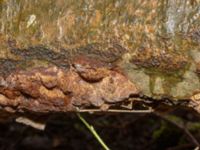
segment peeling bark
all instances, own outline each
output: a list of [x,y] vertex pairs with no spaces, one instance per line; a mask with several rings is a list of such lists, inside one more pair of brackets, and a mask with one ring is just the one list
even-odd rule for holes
[[69,69],[65,70],[54,66],[46,68],[36,68],[32,70],[28,71],[18,71],[11,74],[5,78],[2,77],[0,83],[0,105],[4,107],[10,107],[12,111],[20,111],[20,112],[25,110],[37,112],[48,112],[55,111],[59,112],[74,111],[80,108],[89,107],[96,107],[101,109],[105,109],[105,105],[111,106],[110,105],[128,100],[131,96],[138,95],[139,91],[133,83],[128,80],[125,76],[118,72],[110,69],[95,65],[93,60],[91,65],[87,59],[87,64],[85,64],[80,60],[71,64]]

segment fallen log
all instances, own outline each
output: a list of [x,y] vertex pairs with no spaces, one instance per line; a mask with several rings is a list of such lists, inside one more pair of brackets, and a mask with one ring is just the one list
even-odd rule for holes
[[[200,60],[199,9],[199,1],[195,1],[196,5],[188,0],[179,2],[169,1],[135,1],[93,1],[89,2],[81,1],[72,3],[69,1],[56,1],[52,2],[45,0],[43,1],[0,1],[1,12],[0,25],[0,37],[1,43],[0,48],[0,102],[1,110],[15,114],[19,113],[21,114],[29,112],[34,113],[77,112],[93,111],[116,112],[151,112],[152,110],[162,112],[166,109],[171,109],[179,107],[188,107],[200,113],[200,99],[199,64]],[[188,7],[183,7],[186,3]],[[180,8],[179,12],[175,11]]]

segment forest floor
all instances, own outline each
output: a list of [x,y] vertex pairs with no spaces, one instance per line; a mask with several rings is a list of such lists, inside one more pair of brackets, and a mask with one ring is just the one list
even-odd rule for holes
[[[82,115],[89,124],[93,126],[110,149],[115,150],[129,149],[134,150],[146,150],[144,149],[153,150],[184,150],[195,149],[200,141],[200,122],[199,124],[200,117],[186,110],[176,110],[166,116],[153,113],[151,114],[120,114],[116,113],[102,114],[89,114],[83,113]],[[101,149],[103,148],[75,114],[69,114],[52,116],[48,122],[44,131],[41,131],[25,125],[14,122],[2,123],[0,125],[0,149],[3,150],[53,150],[64,150],[68,149],[73,150],[86,150]]]

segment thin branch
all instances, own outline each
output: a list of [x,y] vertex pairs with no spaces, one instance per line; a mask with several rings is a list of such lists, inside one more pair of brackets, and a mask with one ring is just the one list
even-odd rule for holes
[[26,117],[18,117],[18,119],[17,117],[15,121],[18,123],[21,123],[25,125],[30,126],[36,129],[44,131],[44,130],[46,126],[46,124],[44,123],[37,122]]
[[92,125],[88,125],[90,124],[79,114],[81,113],[77,113],[77,115],[79,118],[83,123],[90,131],[101,145],[105,150],[110,150],[108,147],[98,134]]
[[80,109],[76,111],[81,112],[92,112],[90,113],[97,112],[110,112],[117,113],[115,112],[124,113],[151,113],[155,111],[153,109],[143,110],[130,110],[116,109],[110,109],[103,111],[100,109]]

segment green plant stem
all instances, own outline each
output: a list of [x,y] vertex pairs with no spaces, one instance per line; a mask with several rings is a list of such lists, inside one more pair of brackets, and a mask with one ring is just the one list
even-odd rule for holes
[[82,117],[80,113],[77,113],[77,115],[79,118],[83,123],[89,130],[93,135],[96,139],[101,145],[105,150],[110,150],[108,147],[98,134],[92,125],[88,125],[90,124]]

